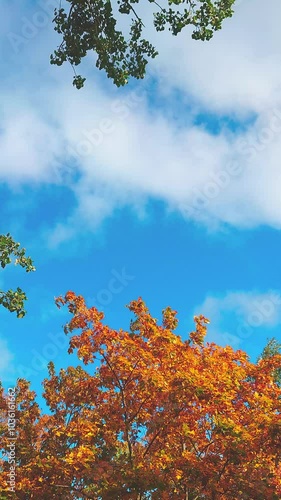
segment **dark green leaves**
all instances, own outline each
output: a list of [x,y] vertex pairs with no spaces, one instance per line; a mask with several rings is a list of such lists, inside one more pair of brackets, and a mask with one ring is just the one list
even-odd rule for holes
[[[25,249],[20,247],[20,244],[14,241],[10,234],[5,235],[0,235],[0,264],[3,269],[12,262],[12,257],[15,257],[15,264],[20,266],[26,270],[26,272],[31,272],[36,270],[30,257],[26,257],[25,253]],[[0,304],[11,312],[16,312],[18,318],[22,318],[26,313],[24,307],[24,303],[27,298],[24,292],[18,287],[16,291],[10,290],[6,292],[0,290]]]
[[24,292],[18,287],[16,290],[17,291],[9,290],[5,292],[0,291],[0,304],[11,312],[16,312],[18,318],[21,318],[25,316],[26,312],[24,309],[24,301],[28,299],[27,298]]
[[11,264],[11,256],[17,257],[15,263],[26,269],[26,273],[27,272],[35,271],[35,267],[33,266],[33,262],[30,257],[26,257],[24,248],[20,248],[20,243],[16,243],[13,239],[9,233],[6,235],[0,235],[0,264],[2,268],[5,268],[7,264]]
[[[70,4],[68,10],[62,7],[55,10],[55,29],[62,37],[61,44],[51,57],[51,64],[61,65],[67,61],[72,65],[75,73],[73,84],[77,88],[82,88],[86,79],[76,74],[74,67],[80,64],[89,51],[93,51],[97,55],[96,68],[105,70],[108,78],[112,79],[115,85],[122,86],[128,82],[129,77],[140,79],[144,78],[149,57],[154,59],[158,53],[153,45],[147,40],[142,37],[143,23],[137,12],[138,0],[117,0],[117,6],[113,7],[110,0],[65,0]],[[213,35],[214,31],[220,29],[224,19],[232,16],[232,6],[235,0],[218,0],[214,2],[210,0],[169,0],[160,4],[154,0],[148,2],[155,4],[154,25],[156,31],[162,31],[167,28],[176,36],[184,27],[189,25],[193,26],[192,38],[199,40],[209,40]],[[121,30],[117,30],[117,21],[123,15],[129,16],[129,34],[127,39]]]

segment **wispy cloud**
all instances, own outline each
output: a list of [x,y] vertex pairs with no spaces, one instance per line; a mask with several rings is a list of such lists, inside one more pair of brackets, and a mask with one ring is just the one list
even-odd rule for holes
[[236,348],[240,346],[244,340],[256,335],[260,334],[266,337],[265,331],[272,329],[281,324],[281,297],[280,292],[272,290],[267,292],[245,291],[230,291],[225,294],[219,295],[209,295],[205,298],[204,302],[196,307],[195,314],[203,314],[212,321],[209,327],[207,340],[224,344],[229,344]]
[[[262,1],[258,0],[255,5],[254,14],[251,2],[242,3],[236,13],[210,43],[196,43],[184,35],[177,38],[158,34],[159,58],[151,67],[156,83],[160,105],[156,109],[150,99],[151,83],[141,89],[116,92],[110,87],[89,80],[86,89],[80,92],[71,88],[71,76],[67,68],[52,68],[48,66],[47,54],[52,50],[54,38],[50,29],[45,26],[12,57],[19,63],[17,90],[14,85],[8,90],[9,72],[2,82],[6,89],[3,95],[4,106],[0,116],[0,144],[1,150],[0,179],[10,185],[27,183],[68,185],[77,200],[67,221],[58,219],[46,233],[49,246],[55,246],[73,237],[83,228],[94,229],[117,210],[128,206],[141,207],[149,200],[162,200],[168,209],[213,228],[221,228],[225,223],[240,228],[251,228],[266,224],[279,230],[281,223],[281,203],[279,193],[281,174],[279,163],[281,152],[281,97],[280,93],[281,73],[280,56],[277,49],[281,41],[281,35],[278,21],[281,7],[277,1],[271,0],[271,7],[265,11]],[[201,124],[189,120],[179,128],[177,119],[166,116],[165,97],[176,87],[182,91],[182,102],[189,98],[189,111],[194,119],[200,108]],[[227,115],[245,126],[235,131],[225,125],[218,133],[213,133],[207,116],[211,110],[219,120]],[[42,4],[38,4],[26,17],[32,20]],[[33,77],[22,62],[27,56]],[[15,30],[22,31],[20,17],[15,24]],[[247,122],[253,112],[257,120]],[[263,29],[270,22],[271,30]],[[10,42],[4,32],[5,44]],[[20,77],[25,86],[19,85]],[[15,89],[18,95],[15,101]]]
[[0,359],[0,379],[5,382],[11,380],[15,371],[14,366],[14,356],[10,349],[6,340],[2,338],[0,338],[0,354],[1,352]]

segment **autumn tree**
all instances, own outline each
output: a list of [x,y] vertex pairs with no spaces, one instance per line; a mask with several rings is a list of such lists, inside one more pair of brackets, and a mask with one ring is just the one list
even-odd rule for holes
[[[55,11],[54,23],[56,32],[62,37],[62,41],[51,57],[51,63],[59,66],[68,61],[73,67],[75,74],[73,84],[80,89],[84,84],[85,78],[76,74],[74,67],[80,64],[82,59],[92,50],[96,56],[96,67],[105,70],[108,77],[118,86],[125,85],[130,77],[138,78],[144,78],[148,59],[156,57],[157,51],[150,41],[144,38],[145,27],[139,12],[143,6],[139,0],[117,0],[117,4],[110,0],[65,0]],[[168,29],[174,35],[178,35],[187,25],[192,27],[192,38],[196,40],[207,40],[211,39],[215,31],[221,28],[223,20],[232,16],[233,12],[232,7],[235,0],[165,0],[148,0],[152,7],[150,15],[155,30],[159,32]],[[124,29],[124,17],[127,17],[128,24],[127,29]]]
[[[164,309],[160,325],[140,298],[127,306],[134,315],[129,331],[112,329],[103,323],[103,314],[94,307],[87,307],[82,297],[70,292],[56,301],[58,306],[66,305],[72,316],[64,331],[70,336],[69,353],[76,351],[80,362],[79,366],[56,371],[53,363],[49,363],[49,375],[44,381],[44,397],[50,411],[45,414],[41,412],[27,381],[19,380],[16,387],[17,479],[17,491],[7,493],[7,498],[23,500],[79,499],[110,500],[276,500],[281,497],[281,437],[280,430],[281,390],[274,381],[274,371],[280,364],[280,355],[275,355],[252,364],[244,352],[204,342],[207,321],[203,316],[195,317],[195,329],[184,342],[175,332],[177,325],[176,312],[169,308]],[[1,409],[1,429],[0,440],[3,457],[0,463],[0,488],[6,493],[8,486],[8,451],[9,436],[6,420],[7,395],[3,391],[0,399]]]
[[[31,272],[35,270],[32,259],[26,256],[25,249],[20,246],[20,243],[15,242],[11,235],[9,233],[6,235],[0,235],[0,264],[3,269],[12,262],[13,257],[15,260],[15,264],[20,266],[25,269],[26,272]],[[24,303],[27,299],[25,292],[19,287],[15,290],[10,289],[7,291],[0,291],[0,304],[11,312],[16,312],[18,318],[25,316],[26,312],[24,308]]]

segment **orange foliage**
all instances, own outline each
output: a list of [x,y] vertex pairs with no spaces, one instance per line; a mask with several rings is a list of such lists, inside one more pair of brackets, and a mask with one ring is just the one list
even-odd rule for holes
[[[56,374],[53,363],[49,364],[49,377],[44,382],[44,396],[51,412],[42,416],[26,381],[20,380],[17,386],[17,490],[15,494],[8,492],[6,498],[37,499],[154,500],[176,499],[185,500],[278,500],[281,496],[281,442],[280,429],[281,390],[274,381],[273,370],[280,365],[280,355],[253,365],[244,352],[204,342],[208,320],[202,316],[195,317],[196,329],[185,342],[173,332],[177,325],[176,312],[170,308],[164,309],[162,325],[158,325],[141,299],[131,302],[128,307],[135,316],[130,331],[114,330],[103,324],[103,314],[93,307],[88,309],[82,297],[68,291],[65,297],[57,299],[57,306],[67,305],[72,316],[64,331],[71,336],[69,353],[76,349],[79,359],[92,368],[71,367]],[[8,464],[4,457],[0,464],[0,488],[7,489]],[[7,436],[5,418],[1,418],[1,450],[7,450]],[[4,411],[6,394],[2,393],[0,406]]]

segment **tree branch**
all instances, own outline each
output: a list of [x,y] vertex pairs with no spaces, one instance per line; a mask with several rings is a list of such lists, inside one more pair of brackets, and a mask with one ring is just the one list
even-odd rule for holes
[[95,500],[97,499],[91,496],[87,493],[83,491],[73,487],[65,485],[56,484],[52,484],[52,486],[59,488],[63,488],[68,490],[71,491],[79,493],[79,495],[81,495],[85,498],[89,499],[90,500]]
[[125,435],[125,438],[127,442],[129,454],[129,460],[131,465],[133,465],[132,450],[132,445],[130,439],[130,433],[129,424],[126,407],[126,401],[124,392],[124,388],[122,384],[119,379],[119,378],[111,364],[105,354],[101,353],[103,358],[112,372],[116,380],[118,387],[120,390],[121,397],[122,401],[122,405],[124,412]]

